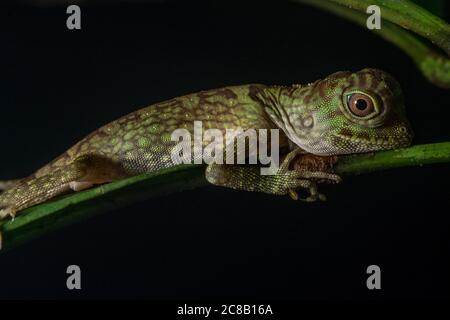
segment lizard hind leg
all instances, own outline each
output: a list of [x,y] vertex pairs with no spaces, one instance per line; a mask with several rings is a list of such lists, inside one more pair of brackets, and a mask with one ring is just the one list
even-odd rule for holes
[[77,158],[69,164],[55,169],[44,175],[25,179],[6,191],[0,194],[0,220],[8,216],[14,217],[17,212],[26,208],[42,203],[60,195],[73,191],[78,191],[86,189],[98,184],[114,181],[125,176],[120,166],[109,160],[96,156],[89,156],[91,155]]

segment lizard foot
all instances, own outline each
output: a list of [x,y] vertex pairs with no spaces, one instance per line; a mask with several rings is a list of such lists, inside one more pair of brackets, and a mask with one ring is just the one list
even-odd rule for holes
[[[286,191],[285,193],[289,194],[293,200],[300,200],[308,202],[314,202],[318,200],[322,201],[326,201],[326,196],[319,192],[318,191],[317,181],[324,182],[333,183],[337,183],[341,182],[341,178],[338,175],[326,172],[314,172],[302,170],[290,170],[281,174],[283,176],[284,176]],[[309,195],[304,198],[300,198],[296,190],[301,189],[308,191]]]
[[289,196],[294,200],[299,200],[307,202],[314,202],[318,200],[322,201],[326,201],[326,196],[323,194],[318,192],[317,184],[313,182],[311,182],[309,188],[307,189],[309,193],[309,195],[305,198],[300,198],[297,191],[293,189],[289,189],[288,192]]
[[[296,149],[286,156],[279,169],[279,173],[283,178],[285,185],[287,189],[285,193],[289,194],[292,199],[296,200],[300,200],[308,202],[313,202],[318,200],[325,201],[326,199],[325,195],[318,192],[318,183],[340,183],[342,178],[332,172],[333,165],[336,161],[336,157],[332,156],[327,157],[317,156],[310,154],[306,154],[300,149]],[[300,198],[296,190],[301,189],[308,191],[309,195],[304,198]]]
[[10,208],[1,209],[0,212],[0,220],[4,219],[8,217],[11,217],[13,221],[16,215],[16,210],[14,208],[10,207]]

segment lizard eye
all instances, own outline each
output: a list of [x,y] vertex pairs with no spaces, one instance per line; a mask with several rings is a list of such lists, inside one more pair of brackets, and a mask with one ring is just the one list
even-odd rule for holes
[[357,92],[359,93],[352,93],[347,96],[347,105],[350,112],[355,116],[361,118],[365,118],[371,115],[376,111],[375,104],[372,98],[365,94]]

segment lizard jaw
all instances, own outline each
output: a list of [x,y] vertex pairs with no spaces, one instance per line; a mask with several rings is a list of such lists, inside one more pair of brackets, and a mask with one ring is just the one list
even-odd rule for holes
[[409,146],[411,143],[411,137],[407,135],[396,137],[395,138],[391,136],[387,137],[385,136],[373,137],[369,139],[359,137],[355,136],[350,136],[338,133],[336,133],[335,137],[352,143],[353,144],[357,144],[366,146],[369,148],[379,150],[389,149]]

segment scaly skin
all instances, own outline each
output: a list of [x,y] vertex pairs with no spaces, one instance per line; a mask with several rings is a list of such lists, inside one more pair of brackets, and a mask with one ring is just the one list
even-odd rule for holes
[[[139,110],[102,127],[85,138],[59,157],[30,176],[15,183],[3,183],[5,191],[0,196],[0,219],[9,216],[13,217],[18,211],[48,200],[66,192],[83,190],[92,186],[174,166],[170,154],[176,142],[171,141],[171,134],[175,129],[184,128],[193,133],[194,121],[203,121],[203,129],[216,128],[225,134],[225,129],[280,129],[280,146],[291,149],[275,175],[260,175],[257,167],[213,164],[207,165],[206,178],[213,184],[244,190],[264,192],[272,194],[288,194],[297,199],[296,189],[303,188],[309,190],[310,194],[305,200],[312,201],[325,198],[317,192],[316,181],[338,182],[341,178],[325,170],[315,169],[308,165],[291,166],[298,155],[320,158],[344,154],[366,152],[403,147],[411,143],[412,133],[404,112],[403,100],[400,86],[391,76],[382,71],[374,69],[365,69],[356,73],[340,72],[308,85],[268,86],[257,84],[229,87],[192,94],[170,100]],[[330,162],[322,159],[322,163]]]

